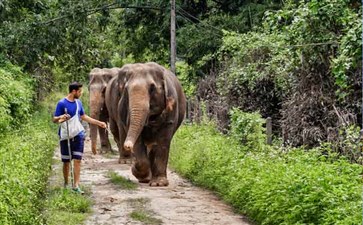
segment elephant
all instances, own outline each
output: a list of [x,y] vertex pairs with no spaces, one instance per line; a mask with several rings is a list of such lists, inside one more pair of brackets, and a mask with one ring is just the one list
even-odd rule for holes
[[168,186],[169,184],[167,177],[167,166],[171,141],[175,133],[184,119],[186,106],[186,98],[181,85],[176,76],[169,70],[154,62],[143,63],[127,64],[120,69],[117,77],[113,77],[106,89],[106,105],[110,113],[110,128],[112,133],[116,134],[118,140],[120,153],[120,158],[133,156],[134,160],[131,170],[140,183],[149,183],[150,186]]
[[[93,68],[89,75],[90,83],[89,81],[90,109],[90,117],[106,122],[108,121],[108,113],[105,102],[105,92],[107,84],[112,78],[118,75],[119,68],[112,68],[110,69],[106,68],[102,69],[98,68]],[[92,150],[93,154],[97,154],[97,129],[100,137],[101,147],[101,152],[108,152],[112,151],[111,145],[108,138],[108,134],[107,130],[96,126],[97,125],[90,125],[90,133]]]

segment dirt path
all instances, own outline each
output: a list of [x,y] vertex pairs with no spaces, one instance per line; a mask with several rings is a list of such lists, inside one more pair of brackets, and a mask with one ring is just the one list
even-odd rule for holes
[[[169,187],[150,187],[146,184],[139,184],[131,172],[130,165],[117,164],[118,155],[91,155],[90,141],[88,138],[85,143],[85,152],[81,175],[81,184],[90,187],[94,203],[91,215],[84,224],[91,225],[102,224],[125,224],[134,225],[139,224],[192,225],[232,225],[236,224],[247,225],[251,225],[243,216],[233,213],[230,207],[221,202],[218,198],[208,191],[203,190],[192,185],[192,184],[178,176],[175,172],[168,171]],[[124,190],[119,188],[111,182],[108,174],[110,170],[125,178],[128,178],[139,186],[134,190]],[[137,219],[130,214],[134,213],[141,218]]]

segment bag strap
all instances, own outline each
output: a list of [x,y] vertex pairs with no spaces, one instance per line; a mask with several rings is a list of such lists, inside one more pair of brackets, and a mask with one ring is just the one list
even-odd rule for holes
[[78,108],[79,110],[77,99],[75,99],[76,105],[76,114],[74,114],[78,116]]

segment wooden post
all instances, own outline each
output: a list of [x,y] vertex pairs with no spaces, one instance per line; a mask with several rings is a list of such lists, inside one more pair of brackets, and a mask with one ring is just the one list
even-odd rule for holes
[[187,111],[186,115],[187,113],[188,122],[191,123],[192,123],[192,103],[191,99],[188,99],[187,102]]
[[195,98],[194,105],[195,103],[194,110],[195,114],[194,112],[195,117],[194,117],[197,124],[200,124],[200,103],[197,98],[196,100]]
[[268,117],[266,120],[266,132],[267,140],[267,144],[270,145],[272,144],[272,121],[271,117]]
[[176,76],[176,69],[175,65],[176,59],[176,40],[175,35],[176,37],[175,31],[176,33],[175,24],[175,0],[171,0],[170,2],[171,12],[171,19],[170,30],[171,34],[170,47],[170,62],[171,70]]
[[190,107],[189,112],[190,121],[193,125],[194,119],[195,121],[195,117],[194,108],[195,108],[194,101],[195,100],[191,99],[189,101],[189,109]]

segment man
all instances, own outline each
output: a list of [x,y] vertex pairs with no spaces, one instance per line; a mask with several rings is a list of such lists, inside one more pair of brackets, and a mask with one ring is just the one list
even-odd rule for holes
[[68,187],[68,179],[70,167],[70,157],[68,149],[68,137],[70,140],[70,146],[72,154],[71,159],[73,160],[74,168],[73,175],[74,173],[74,181],[72,189],[73,190],[78,193],[83,193],[79,186],[80,180],[80,172],[81,164],[84,148],[85,132],[83,127],[80,122],[80,119],[92,124],[97,125],[103,128],[106,128],[106,123],[92,118],[86,115],[83,108],[82,103],[79,99],[82,94],[82,83],[74,82],[69,85],[69,91],[68,95],[57,103],[56,109],[52,121],[61,125],[58,133],[60,137],[60,143],[61,155],[63,166],[64,186]]

